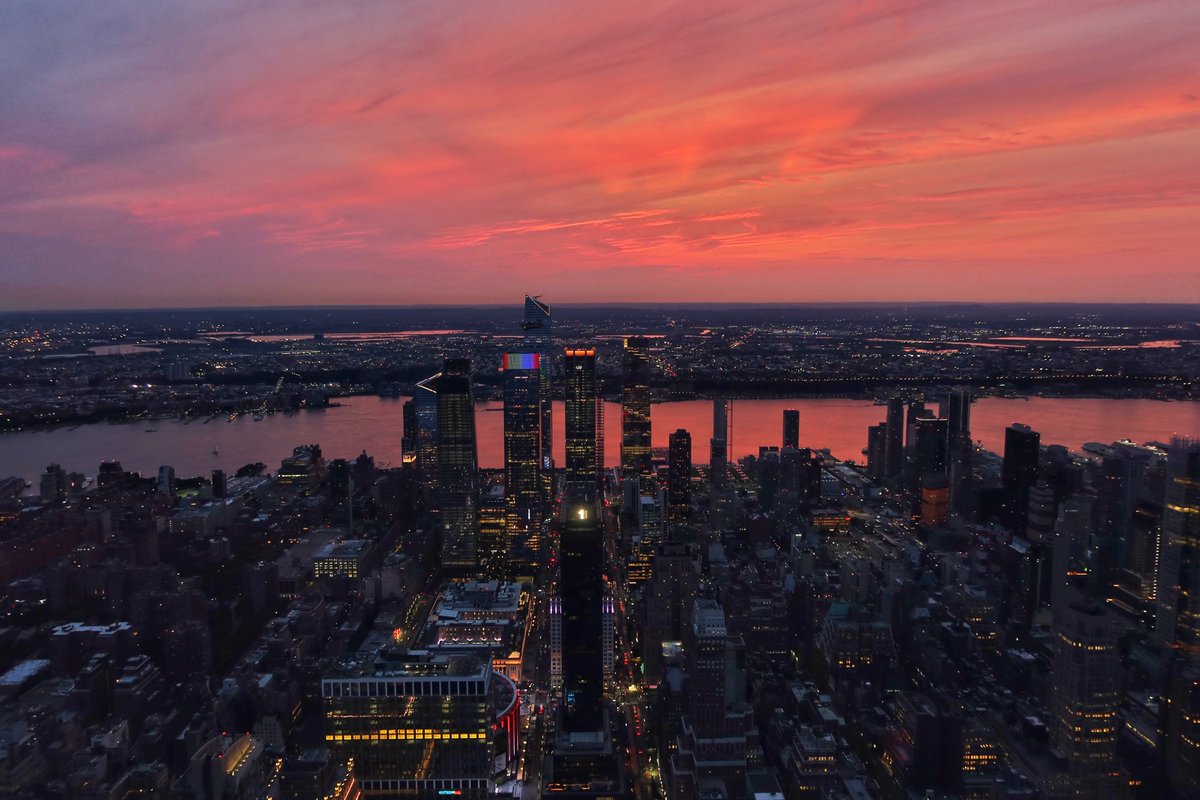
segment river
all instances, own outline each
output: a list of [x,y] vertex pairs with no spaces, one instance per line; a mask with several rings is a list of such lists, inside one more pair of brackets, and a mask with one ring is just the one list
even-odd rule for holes
[[[269,415],[260,422],[245,414],[230,422],[223,417],[182,422],[158,420],[113,424],[103,423],[0,434],[0,478],[15,475],[34,482],[49,463],[58,463],[68,470],[94,476],[102,460],[119,460],[125,468],[153,475],[162,464],[172,464],[180,476],[206,474],[213,469],[235,470],[245,464],[262,461],[273,471],[297,444],[320,443],[326,458],[353,457],[366,450],[381,464],[399,464],[403,398],[358,397],[340,398],[341,407]],[[972,433],[986,448],[1001,452],[1005,426],[1023,421],[1041,433],[1043,443],[1059,443],[1076,450],[1085,442],[1127,438],[1139,442],[1168,441],[1173,434],[1200,436],[1200,403],[1128,399],[1034,398],[1024,399],[983,398],[972,406]],[[738,456],[756,452],[760,445],[780,445],[783,408],[800,409],[802,447],[828,447],[836,456],[861,461],[868,426],[884,420],[885,409],[866,401],[838,399],[749,399],[732,401],[733,453]],[[655,404],[652,410],[653,446],[666,447],[669,434],[681,426],[693,434],[693,460],[706,463],[712,427],[712,402],[697,400]],[[501,467],[503,462],[502,403],[486,401],[477,407],[477,432],[481,467]],[[620,408],[616,403],[605,403],[606,463],[619,464]],[[556,463],[562,465],[562,402],[555,406]]]

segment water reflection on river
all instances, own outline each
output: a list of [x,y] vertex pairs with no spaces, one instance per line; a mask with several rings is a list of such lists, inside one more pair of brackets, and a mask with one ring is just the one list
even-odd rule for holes
[[[15,475],[34,481],[49,463],[58,463],[67,469],[94,475],[101,460],[119,459],[126,468],[150,474],[163,464],[173,464],[180,475],[205,474],[216,467],[231,471],[247,463],[261,461],[273,470],[296,444],[319,442],[327,458],[352,457],[365,450],[385,465],[399,463],[403,398],[360,397],[340,399],[341,408],[270,415],[259,422],[246,415],[227,423],[226,417],[179,422],[159,420],[0,434],[0,477]],[[1167,441],[1172,434],[1200,436],[1200,403],[1135,400],[1036,398],[1024,399],[983,398],[972,407],[972,435],[990,449],[1002,450],[1004,427],[1020,420],[1042,433],[1042,441],[1077,449],[1085,442],[1128,438],[1138,441]],[[757,451],[759,445],[779,445],[782,434],[782,409],[800,408],[802,446],[827,447],[838,457],[861,460],[867,426],[882,421],[885,409],[866,401],[839,399],[760,399],[732,401],[733,452],[739,456]],[[692,432],[695,461],[707,461],[708,442],[712,429],[712,402],[697,400],[653,405],[653,446],[665,448],[669,434],[680,426]],[[480,462],[483,467],[502,466],[502,403],[479,403],[477,417]],[[620,410],[617,404],[605,404],[607,463],[619,463]],[[555,406],[556,461],[562,464],[562,403]]]

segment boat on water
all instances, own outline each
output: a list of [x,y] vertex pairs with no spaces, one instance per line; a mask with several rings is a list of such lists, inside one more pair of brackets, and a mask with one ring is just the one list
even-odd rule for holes
[[263,412],[258,412],[253,415],[254,421],[259,421],[263,420],[265,416]]
[[150,433],[156,432],[158,428],[152,427],[145,429],[145,432]]

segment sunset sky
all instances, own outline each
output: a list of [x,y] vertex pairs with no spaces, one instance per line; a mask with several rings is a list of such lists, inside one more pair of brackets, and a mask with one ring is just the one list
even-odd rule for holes
[[323,304],[512,303],[528,291],[554,302],[959,300],[1200,301],[1200,2],[1193,0],[868,0],[861,2],[526,2],[443,0],[432,2],[172,2],[11,0],[0,5],[0,309]]

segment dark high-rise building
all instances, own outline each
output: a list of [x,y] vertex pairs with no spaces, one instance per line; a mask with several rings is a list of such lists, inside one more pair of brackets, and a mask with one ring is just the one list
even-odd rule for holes
[[624,480],[636,476],[649,479],[651,472],[651,407],[649,391],[649,340],[644,337],[628,337],[624,339],[623,358],[622,413],[621,467]]
[[1117,647],[1117,632],[1112,619],[1098,602],[1080,600],[1069,604],[1060,619],[1056,619],[1050,693],[1051,743],[1067,760],[1067,777],[1072,785],[1075,797],[1105,798],[1114,796],[1119,783],[1116,758],[1116,747],[1119,727],[1118,710],[1120,699],[1121,668]]
[[536,353],[508,353],[503,356],[504,392],[505,531],[508,560],[511,569],[527,569],[541,563],[540,556],[541,503],[543,492],[541,481],[541,381],[540,356]]
[[745,786],[747,765],[761,759],[761,751],[746,694],[745,675],[745,644],[741,636],[728,634],[724,610],[715,600],[698,597],[693,604],[690,622],[684,634],[687,659],[687,706],[676,748],[670,762],[672,797],[697,797],[702,784],[718,788],[722,796],[741,796],[738,787]]
[[549,501],[553,494],[553,418],[552,414],[553,396],[552,370],[553,366],[553,338],[551,308],[537,297],[525,295],[524,316],[522,327],[526,349],[539,354],[541,382],[540,392],[541,418],[540,424],[541,436],[541,477],[544,499]]
[[1030,490],[1037,481],[1040,455],[1040,435],[1026,425],[1016,423],[1005,430],[1005,447],[1002,466],[1002,482],[1004,520],[1014,532],[1021,534],[1025,532],[1028,516]]
[[402,463],[416,463],[418,433],[417,406],[415,399],[410,399],[404,402],[402,409],[402,420],[403,426],[401,444]]
[[59,464],[50,464],[42,475],[40,481],[40,496],[44,503],[59,503],[66,499],[68,483],[66,471]]
[[566,729],[571,732],[597,732],[604,728],[603,699],[603,573],[604,557],[603,538],[604,524],[593,477],[586,480],[566,484],[562,506],[560,598],[562,607],[564,719]]
[[597,441],[599,404],[597,398],[595,372],[596,358],[594,349],[566,348],[565,354],[566,388],[565,415],[566,467],[566,481],[596,483],[598,479],[598,452]]
[[1100,517],[1095,535],[1095,552],[1089,575],[1092,596],[1104,599],[1112,596],[1111,588],[1116,584],[1118,571],[1127,565],[1133,534],[1134,515],[1142,496],[1146,463],[1143,459],[1126,452],[1103,458],[1100,469],[1098,497]]
[[973,400],[972,390],[968,387],[958,387],[950,390],[945,400],[941,416],[947,420],[948,426],[947,431],[949,448],[953,449],[970,444],[970,411]]
[[645,675],[653,681],[663,676],[663,644],[677,648],[682,643],[700,578],[700,564],[699,547],[693,542],[677,542],[658,545],[654,557],[653,577],[647,585],[644,605],[645,622],[641,637]]
[[442,566],[454,571],[473,572],[477,564],[478,531],[477,498],[478,466],[470,362],[465,359],[446,359],[442,373],[437,381],[437,439],[438,485]]
[[692,466],[691,455],[692,445],[690,433],[684,429],[678,429],[669,436],[668,459],[668,520],[674,524],[686,519],[690,516],[691,502],[691,470]]
[[1167,477],[1162,525],[1162,543],[1158,592],[1159,600],[1155,636],[1174,651],[1169,690],[1164,739],[1168,778],[1179,796],[1200,796],[1200,442],[1178,437],[1172,441],[1167,462]]
[[914,440],[911,452],[913,473],[919,479],[931,473],[946,474],[948,465],[947,444],[947,420],[928,417],[922,417],[915,420],[914,433]]
[[785,409],[783,412],[783,428],[782,447],[799,448],[800,413],[798,409]]
[[899,477],[903,471],[904,459],[904,404],[902,398],[893,398],[888,401],[886,423],[887,438],[886,449],[886,477],[893,478]]
[[728,400],[722,398],[714,399],[713,435],[710,441],[710,462],[711,482],[714,489],[724,488],[727,482],[729,433]]
[[417,424],[415,448],[416,460],[421,487],[437,504],[435,494],[439,469],[438,462],[438,382],[442,374],[440,372],[416,384],[413,399]]
[[228,485],[226,473],[222,470],[214,470],[211,472],[213,497],[219,499],[227,497],[228,489]]
[[887,476],[887,465],[886,461],[887,447],[887,427],[885,422],[868,427],[868,439],[866,451],[867,459],[867,473],[873,480],[881,480]]
[[917,420],[924,417],[933,417],[933,413],[927,410],[923,401],[914,399],[909,402],[906,416],[905,429],[905,454],[911,460],[911,454],[916,442],[916,430]]
[[776,496],[780,488],[780,451],[772,446],[771,448],[761,448],[757,462],[757,498],[764,511],[770,512],[775,509]]

